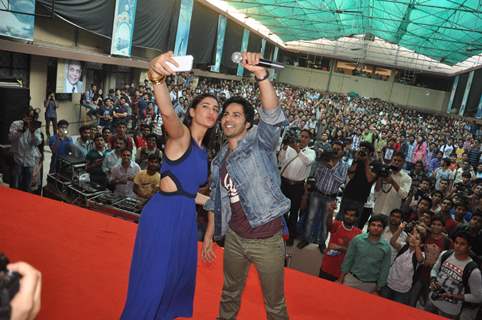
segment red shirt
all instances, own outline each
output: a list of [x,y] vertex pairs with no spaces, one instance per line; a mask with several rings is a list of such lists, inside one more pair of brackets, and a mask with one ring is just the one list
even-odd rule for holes
[[[349,244],[354,237],[362,232],[359,228],[353,226],[348,230],[341,221],[335,220],[332,225],[330,230],[330,239],[328,247],[329,249],[330,244],[334,244],[345,247],[347,250]],[[334,252],[332,250],[326,249],[322,261],[321,270],[338,278],[341,272],[341,265],[343,262],[346,252],[337,251],[338,255],[329,255],[330,251]]]

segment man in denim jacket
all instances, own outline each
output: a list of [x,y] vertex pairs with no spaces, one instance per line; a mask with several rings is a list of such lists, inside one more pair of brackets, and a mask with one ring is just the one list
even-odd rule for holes
[[209,261],[214,257],[212,250],[212,236],[218,239],[225,236],[224,257],[224,282],[218,319],[236,319],[240,306],[242,293],[251,261],[255,265],[261,282],[268,319],[289,319],[284,296],[284,264],[285,248],[282,236],[283,220],[282,216],[290,210],[290,202],[280,190],[280,179],[275,152],[278,145],[280,134],[280,125],[286,124],[286,119],[279,105],[275,90],[268,79],[268,73],[264,67],[256,66],[261,56],[257,53],[243,53],[243,67],[254,73],[260,90],[262,108],[258,111],[260,116],[259,125],[253,127],[254,109],[246,99],[239,97],[231,97],[223,105],[221,124],[227,142],[212,162],[211,190],[210,199],[205,205],[205,209],[210,211],[209,218],[210,222],[205,236],[203,248],[203,258]]

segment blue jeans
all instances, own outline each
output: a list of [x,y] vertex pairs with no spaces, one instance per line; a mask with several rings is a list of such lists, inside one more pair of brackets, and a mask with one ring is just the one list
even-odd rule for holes
[[15,164],[13,168],[12,177],[11,182],[12,180],[11,187],[12,187],[16,189],[22,190],[26,192],[32,192],[31,188],[33,173],[33,167],[27,167],[20,165],[22,164],[15,163]]
[[308,242],[316,242],[316,236],[317,230],[316,226],[316,222],[318,219],[320,223],[319,230],[318,244],[323,250],[325,247],[325,243],[327,238],[326,219],[326,210],[328,203],[337,200],[331,197],[328,197],[316,191],[311,193],[309,203],[308,214],[306,219],[304,235],[304,240]]

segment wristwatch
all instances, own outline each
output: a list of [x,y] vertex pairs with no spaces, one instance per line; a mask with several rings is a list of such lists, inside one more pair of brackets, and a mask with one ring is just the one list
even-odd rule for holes
[[266,69],[266,74],[263,78],[259,79],[260,78],[256,77],[256,74],[254,77],[256,81],[256,82],[260,82],[265,80],[269,77],[269,73]]

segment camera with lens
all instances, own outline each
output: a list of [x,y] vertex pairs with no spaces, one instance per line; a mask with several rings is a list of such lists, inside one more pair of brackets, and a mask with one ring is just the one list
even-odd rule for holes
[[442,288],[437,288],[439,289],[434,290],[431,295],[432,300],[442,300],[443,298],[443,296],[441,296],[447,292]]
[[7,269],[7,266],[9,262],[8,258],[2,253],[0,251],[0,318],[3,319],[4,314],[8,320],[11,310],[10,303],[19,290],[20,286],[20,275],[16,272],[12,272]]
[[392,166],[377,161],[373,163],[372,164],[372,170],[378,177],[385,178],[389,177],[392,173]]
[[282,144],[287,145],[292,145],[296,144],[300,142],[300,132],[301,132],[300,128],[296,127],[292,127],[288,128],[283,138]]

